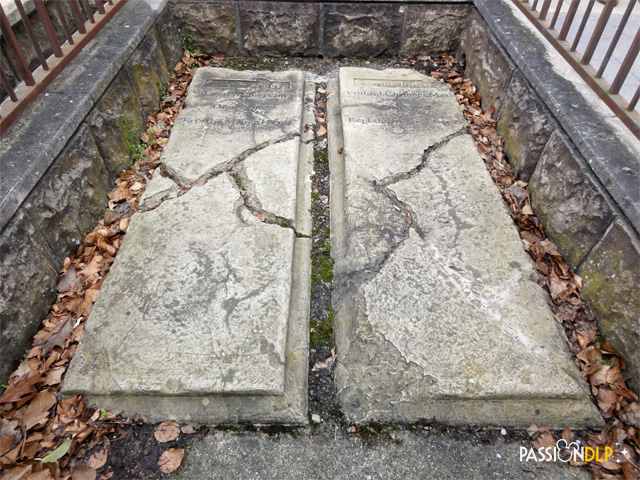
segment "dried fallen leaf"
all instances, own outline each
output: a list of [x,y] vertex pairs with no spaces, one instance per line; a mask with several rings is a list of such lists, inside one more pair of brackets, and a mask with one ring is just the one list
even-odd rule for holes
[[30,402],[28,407],[21,419],[21,425],[25,432],[35,426],[45,423],[49,416],[49,410],[55,405],[56,401],[55,395],[51,391],[44,390],[37,394],[35,398]]
[[181,432],[185,434],[193,434],[200,430],[201,426],[200,424],[196,423],[191,423],[193,424],[188,424],[181,427]]
[[110,442],[108,438],[104,437],[102,441],[102,445],[90,454],[87,464],[91,467],[97,470],[101,468],[106,464],[110,449]]
[[556,442],[550,430],[546,427],[537,427],[533,425],[527,430],[534,440],[533,443],[536,449],[549,447],[553,447]]
[[71,475],[71,480],[96,480],[97,473],[95,469],[89,466],[77,466],[72,469]]
[[65,293],[73,289],[73,287],[79,283],[77,274],[75,268],[71,267],[60,279],[57,286],[60,293]]
[[334,347],[331,351],[331,356],[327,358],[324,362],[318,362],[313,366],[312,371],[317,371],[322,369],[331,370],[335,361],[337,357],[335,348]]
[[166,473],[171,473],[178,469],[181,463],[184,456],[184,449],[169,449],[162,454],[159,460],[158,464],[161,472]]
[[180,434],[180,426],[176,422],[172,421],[167,421],[160,424],[156,429],[154,433],[156,440],[162,443],[172,441],[176,439]]
[[32,372],[32,373],[22,376],[9,384],[8,388],[0,398],[0,403],[4,403],[15,402],[34,392],[34,384],[42,379],[42,372]]
[[60,367],[56,368],[50,368],[46,375],[46,379],[44,385],[47,386],[51,386],[55,385],[60,384],[62,380],[62,375],[66,372],[66,367]]
[[3,480],[25,480],[29,474],[32,470],[31,465],[22,465],[24,466],[19,466],[5,470],[0,478]]
[[69,317],[55,328],[49,337],[42,346],[42,355],[45,356],[56,347],[64,348],[73,330],[73,324],[71,318]]
[[53,476],[49,470],[45,469],[46,470],[43,470],[32,473],[28,476],[27,476],[25,480],[54,480]]

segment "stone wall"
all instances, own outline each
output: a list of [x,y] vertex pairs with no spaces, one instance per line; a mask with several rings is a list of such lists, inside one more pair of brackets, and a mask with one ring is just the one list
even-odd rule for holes
[[[550,239],[557,244],[566,261],[583,279],[583,296],[595,311],[602,334],[629,362],[626,373],[632,376],[631,386],[640,390],[640,247],[636,214],[639,202],[627,185],[638,185],[638,165],[633,143],[628,148],[618,132],[612,130],[601,112],[592,112],[586,99],[576,96],[571,84],[553,76],[553,65],[548,65],[544,49],[553,47],[536,44],[536,40],[510,16],[510,10],[500,1],[475,1],[478,10],[472,16],[462,42],[466,60],[466,71],[478,88],[485,110],[493,106],[509,161],[522,180],[529,182],[533,206]],[[601,129],[595,143],[589,144],[594,129]],[[583,127],[579,123],[583,118],[590,118]],[[500,27],[492,21],[500,18]],[[607,177],[617,170],[613,180]]]
[[455,52],[472,8],[470,0],[436,1],[403,4],[398,2],[339,2],[335,3],[303,2],[180,0],[173,0],[169,7],[174,17],[173,36],[189,36],[193,37],[193,47],[207,53],[228,55],[273,56],[367,57],[385,55],[426,55],[434,53]]
[[[65,257],[76,250],[85,232],[94,228],[108,204],[108,195],[118,172],[128,168],[130,140],[139,137],[145,124],[146,116],[157,108],[159,97],[159,83],[166,84],[176,59],[175,48],[166,35],[158,34],[166,17],[160,16],[157,29],[152,22],[146,26],[146,32],[134,51],[117,69],[114,77],[106,80],[106,88],[84,117],[76,110],[78,126],[69,132],[70,138],[47,168],[30,173],[36,178],[32,187],[0,233],[0,342],[0,381],[4,382],[21,357],[55,298],[57,277]],[[50,124],[57,120],[48,116],[40,117],[37,104],[34,111],[27,111],[3,139],[8,162],[16,150],[10,149],[12,139],[19,140],[26,129],[33,128],[37,131],[39,121],[43,140],[51,133]],[[70,97],[80,104],[84,93],[80,76],[75,76],[71,65],[66,73],[72,76],[70,83],[76,94]],[[49,94],[64,99],[64,85],[52,84]],[[105,66],[107,60],[99,56],[93,59]],[[39,144],[37,136],[29,141],[35,145]],[[93,71],[94,77],[109,73]]]

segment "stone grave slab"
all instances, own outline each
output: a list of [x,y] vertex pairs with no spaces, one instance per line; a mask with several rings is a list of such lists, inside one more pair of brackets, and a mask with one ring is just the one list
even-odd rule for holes
[[[211,423],[241,422],[307,424],[307,390],[308,322],[310,279],[310,239],[301,234],[310,233],[310,177],[313,160],[312,145],[303,143],[304,125],[314,122],[312,109],[313,85],[305,85],[301,72],[263,73],[204,68],[196,72],[184,111],[179,116],[162,159],[165,175],[154,175],[139,213],[134,214],[114,265],[100,292],[87,323],[85,337],[68,369],[63,394],[86,394],[90,402],[119,412],[138,413],[148,422],[170,419]],[[271,94],[273,85],[286,85],[288,99],[272,110],[257,108],[252,116],[253,97]],[[287,118],[287,130],[263,126]],[[194,147],[194,132],[204,137],[204,147]],[[179,119],[193,118],[194,111],[203,122],[192,125]],[[230,91],[241,93],[233,96],[233,110],[228,102]],[[244,95],[245,84],[250,84],[251,96]],[[243,123],[237,123],[237,111],[243,112]],[[186,193],[178,197],[178,189],[186,189]]]
[[[302,72],[255,72],[210,68],[199,68],[189,88],[185,109],[176,120],[170,137],[180,139],[166,146],[162,160],[169,173],[184,185],[193,185],[203,180],[209,175],[225,170],[230,163],[268,145],[300,135],[300,118],[302,111],[301,95],[304,88],[304,78]],[[189,145],[189,162],[184,161],[184,145]]]
[[526,427],[533,423],[554,427],[592,427],[604,424],[570,357],[563,333],[554,319],[517,232],[467,129],[455,98],[446,85],[411,70],[384,70],[341,68],[338,80],[330,82],[328,93],[329,156],[332,175],[331,215],[332,255],[334,259],[334,324],[338,355],[335,374],[336,387],[341,406],[350,421],[406,423],[431,418],[450,424],[487,424]]

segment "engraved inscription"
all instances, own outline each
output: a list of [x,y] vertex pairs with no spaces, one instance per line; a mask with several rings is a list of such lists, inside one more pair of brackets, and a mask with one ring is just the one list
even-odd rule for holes
[[283,128],[293,125],[297,121],[293,117],[288,119],[278,120],[263,118],[253,118],[249,119],[235,118],[214,119],[212,118],[192,118],[178,117],[175,122],[176,125],[191,125],[202,128],[203,131],[200,143],[204,145],[205,139],[211,133],[206,130],[212,127],[212,132],[227,134],[238,131],[242,131],[260,129]]
[[262,81],[258,80],[243,80],[221,79],[207,79],[202,86],[211,86],[219,88],[235,88],[242,89],[255,88],[257,87],[272,90],[291,89],[292,87],[291,82]]
[[431,118],[421,117],[411,117],[404,115],[397,118],[370,117],[362,116],[353,116],[345,113],[343,120],[349,123],[354,123],[364,125],[381,125],[389,127],[426,127],[434,124],[434,122],[440,125],[457,125],[459,120],[435,120]]
[[293,86],[291,82],[284,82],[261,80],[246,80],[224,79],[208,79],[203,82],[203,87],[211,89],[211,93],[223,97],[248,98],[271,98],[269,99],[288,98],[287,91],[292,90]]
[[357,90],[346,92],[350,95],[370,96],[379,97],[402,98],[404,97],[409,98],[425,98],[448,97],[452,97],[455,95],[451,92],[441,91],[415,92],[386,90],[384,91],[373,91]]
[[217,126],[215,125],[226,125],[240,127],[256,126],[279,127],[290,125],[294,123],[297,119],[293,118],[283,120],[261,119],[223,119],[201,118],[183,118],[179,117],[175,120],[175,124],[200,124]]
[[429,88],[430,86],[426,82],[413,80],[390,80],[372,79],[354,78],[353,81],[354,86],[369,87],[399,88]]

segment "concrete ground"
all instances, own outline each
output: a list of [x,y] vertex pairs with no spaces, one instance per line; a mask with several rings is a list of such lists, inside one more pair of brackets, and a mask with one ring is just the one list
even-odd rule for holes
[[520,462],[520,442],[508,443],[501,439],[486,444],[472,437],[457,439],[445,434],[429,432],[429,427],[423,427],[419,432],[399,431],[390,438],[367,445],[360,438],[346,437],[338,432],[334,438],[330,436],[304,436],[295,438],[288,434],[268,436],[260,433],[215,433],[194,444],[188,451],[180,471],[170,475],[171,479],[195,480],[232,479],[361,479],[366,480],[383,479],[450,480],[473,479],[483,480],[496,479],[591,479],[589,472],[579,468],[565,466],[560,463],[546,463]]

